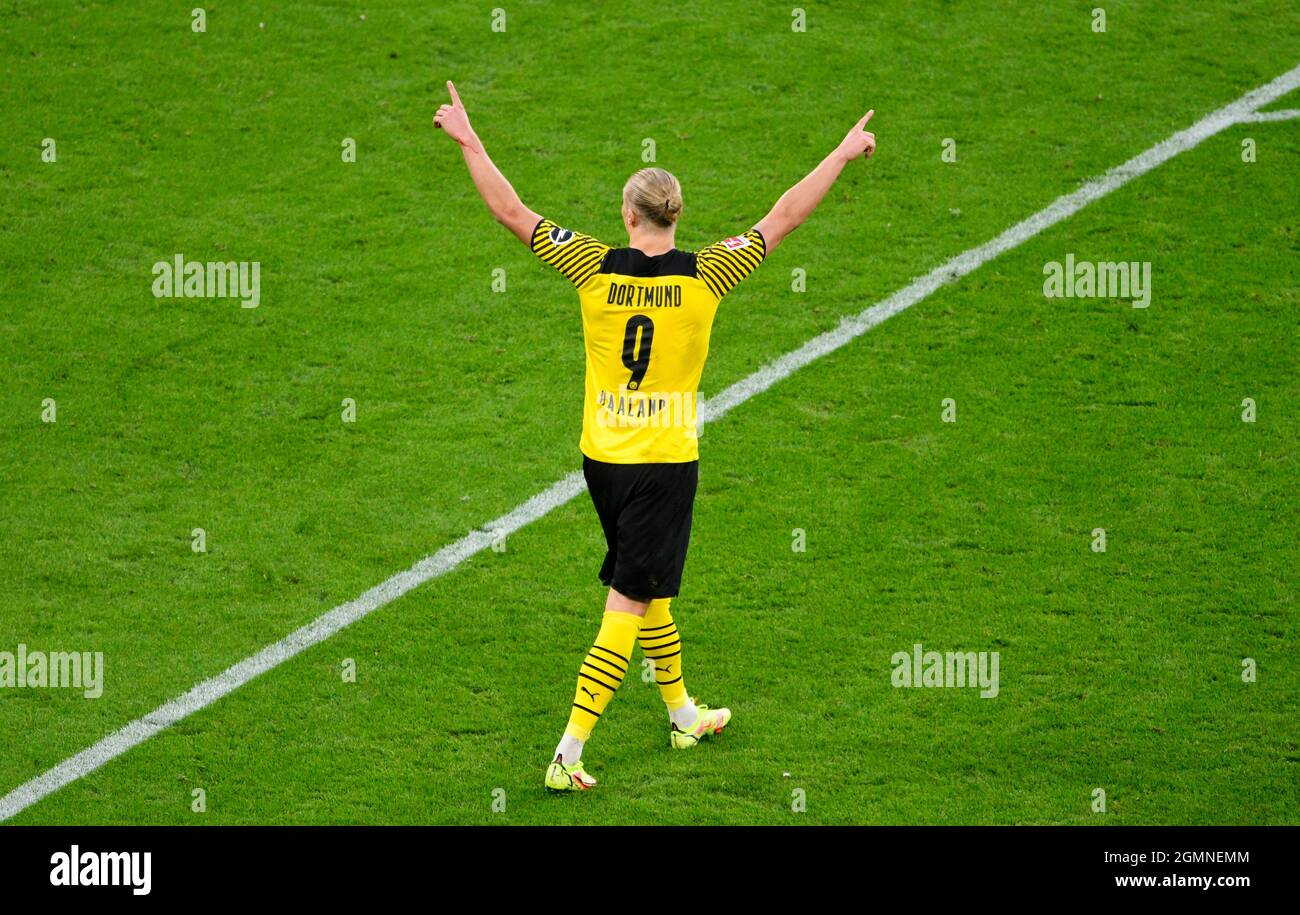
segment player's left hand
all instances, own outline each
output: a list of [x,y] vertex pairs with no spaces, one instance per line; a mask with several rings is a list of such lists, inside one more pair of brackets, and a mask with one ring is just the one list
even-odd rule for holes
[[462,145],[467,145],[474,134],[467,113],[452,82],[448,80],[447,87],[453,103],[441,105],[433,120],[433,127],[442,129],[453,139]]
[[869,159],[873,156],[876,149],[876,139],[874,133],[863,130],[874,114],[874,109],[867,112],[854,126],[841,142],[838,151],[848,162],[860,157]]

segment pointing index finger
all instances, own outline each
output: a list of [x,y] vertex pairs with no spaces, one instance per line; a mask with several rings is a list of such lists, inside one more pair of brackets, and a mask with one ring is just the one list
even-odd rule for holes
[[874,109],[871,109],[866,113],[858,123],[857,126],[860,130],[866,123],[870,121],[874,114]]
[[454,85],[449,79],[446,84],[453,104],[459,108],[464,108]]

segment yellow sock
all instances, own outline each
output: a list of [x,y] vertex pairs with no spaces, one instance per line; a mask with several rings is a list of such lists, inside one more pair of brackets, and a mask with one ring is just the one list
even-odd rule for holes
[[600,629],[593,646],[580,668],[573,706],[566,733],[584,742],[590,738],[591,731],[626,675],[632,650],[642,623],[642,618],[628,613],[613,611],[605,611]]
[[671,598],[651,600],[639,634],[639,643],[646,658],[652,659],[656,672],[656,683],[669,710],[679,709],[689,701],[682,674],[682,647],[678,631],[670,612]]

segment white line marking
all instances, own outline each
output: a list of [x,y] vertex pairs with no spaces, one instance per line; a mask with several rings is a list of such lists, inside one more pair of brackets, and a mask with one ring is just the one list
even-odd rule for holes
[[921,301],[947,282],[954,281],[1077,212],[1085,206],[1241,120],[1247,114],[1300,86],[1300,65],[1267,84],[1252,91],[1194,124],[1066,195],[982,245],[963,252],[867,310],[843,319],[839,327],[812,339],[708,400],[700,412],[708,419],[714,419],[802,367],[844,345],[885,320]]
[[1264,112],[1252,112],[1245,114],[1238,120],[1242,123],[1251,123],[1285,121],[1300,118],[1300,109],[1287,109]]
[[[451,571],[502,536],[509,535],[576,497],[586,487],[580,472],[573,472],[515,509],[340,606],[126,726],[0,798],[0,822],[9,819],[54,792],[88,774],[169,727],[426,582]],[[892,316],[921,301],[944,284],[960,278],[1070,216],[1091,203],[1248,116],[1256,110],[1300,86],[1299,66],[1258,88],[1057,200],[988,242],[960,254],[863,312],[843,319],[838,328],[821,334],[729,387],[702,405],[700,421],[713,421],[817,359],[841,347]]]

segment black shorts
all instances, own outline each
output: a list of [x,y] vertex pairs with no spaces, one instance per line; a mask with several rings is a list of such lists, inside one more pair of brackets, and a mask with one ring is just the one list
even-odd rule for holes
[[593,460],[584,456],[583,472],[607,541],[607,553],[599,573],[600,582],[637,601],[677,596],[687,552],[698,479],[698,461],[670,463],[613,464]]

